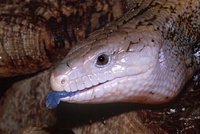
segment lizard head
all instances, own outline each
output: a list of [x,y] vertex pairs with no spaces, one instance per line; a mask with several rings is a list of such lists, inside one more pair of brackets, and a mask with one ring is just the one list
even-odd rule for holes
[[163,83],[158,83],[161,81],[160,72],[165,65],[164,55],[161,51],[162,38],[157,33],[148,31],[127,32],[119,31],[117,34],[113,33],[108,35],[104,34],[96,34],[92,35],[86,40],[80,43],[77,47],[73,47],[69,53],[56,69],[52,72],[50,80],[51,86],[53,91],[65,91],[74,94],[71,96],[67,96],[60,99],[63,101],[78,103],[99,103],[122,102],[158,103],[160,103],[174,94],[173,92],[163,89]]

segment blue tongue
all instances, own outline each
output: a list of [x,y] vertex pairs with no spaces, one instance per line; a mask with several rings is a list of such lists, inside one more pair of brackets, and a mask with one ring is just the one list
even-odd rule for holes
[[59,91],[53,91],[51,90],[47,95],[45,101],[47,107],[50,108],[55,108],[59,103],[61,98],[68,97],[68,96],[72,96],[76,93],[78,92],[76,91],[77,92],[73,92]]

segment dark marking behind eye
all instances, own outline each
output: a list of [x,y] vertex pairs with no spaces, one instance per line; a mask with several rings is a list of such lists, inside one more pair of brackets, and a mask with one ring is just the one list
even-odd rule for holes
[[154,93],[150,91],[149,93],[153,95],[154,95]]

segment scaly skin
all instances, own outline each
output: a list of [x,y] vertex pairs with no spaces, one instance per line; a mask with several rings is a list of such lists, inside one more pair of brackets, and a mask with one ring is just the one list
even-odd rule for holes
[[158,1],[154,0],[148,0],[144,1],[133,2],[133,8],[128,12],[123,17],[90,35],[86,40],[82,42],[76,47],[72,48],[70,52],[57,68],[52,72],[51,79],[51,86],[54,91],[59,91],[74,92],[76,95],[61,98],[62,101],[81,103],[99,103],[122,102],[132,102],[154,104],[166,103],[176,97],[186,83],[200,67],[199,62],[199,57],[195,50],[199,48],[200,26],[200,0],[162,0]]
[[[120,13],[113,13],[115,9],[120,6],[116,6],[115,2],[102,1],[98,0],[93,2],[91,1],[82,1],[50,0],[44,1],[32,0],[24,1],[12,0],[7,1],[0,1],[0,77],[6,77],[32,73],[40,71],[49,68],[53,63],[57,62],[61,59],[67,54],[69,47],[78,41],[83,39],[86,35],[105,24],[121,15],[122,15],[124,9],[118,9]],[[103,2],[99,8],[95,7],[99,2]],[[105,18],[104,22],[99,20]],[[118,1],[119,4],[122,4],[123,2]],[[104,6],[108,8],[104,8]]]

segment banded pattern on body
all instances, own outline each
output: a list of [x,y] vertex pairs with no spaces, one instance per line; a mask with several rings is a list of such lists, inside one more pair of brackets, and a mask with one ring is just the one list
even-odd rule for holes
[[[63,0],[59,1],[56,0],[50,1],[49,0],[41,2],[36,0],[26,1],[10,0],[12,1],[1,1],[0,4],[0,77],[6,77],[32,73],[40,71],[48,68],[63,58],[67,53],[72,45],[79,41],[83,39],[91,32],[104,25],[110,21],[117,18],[122,15],[125,10],[126,1],[123,2],[119,1],[114,2],[110,1],[102,1],[98,0],[93,2],[91,1],[83,2],[75,1],[71,2]],[[119,12],[115,12],[116,9],[119,9]]]

